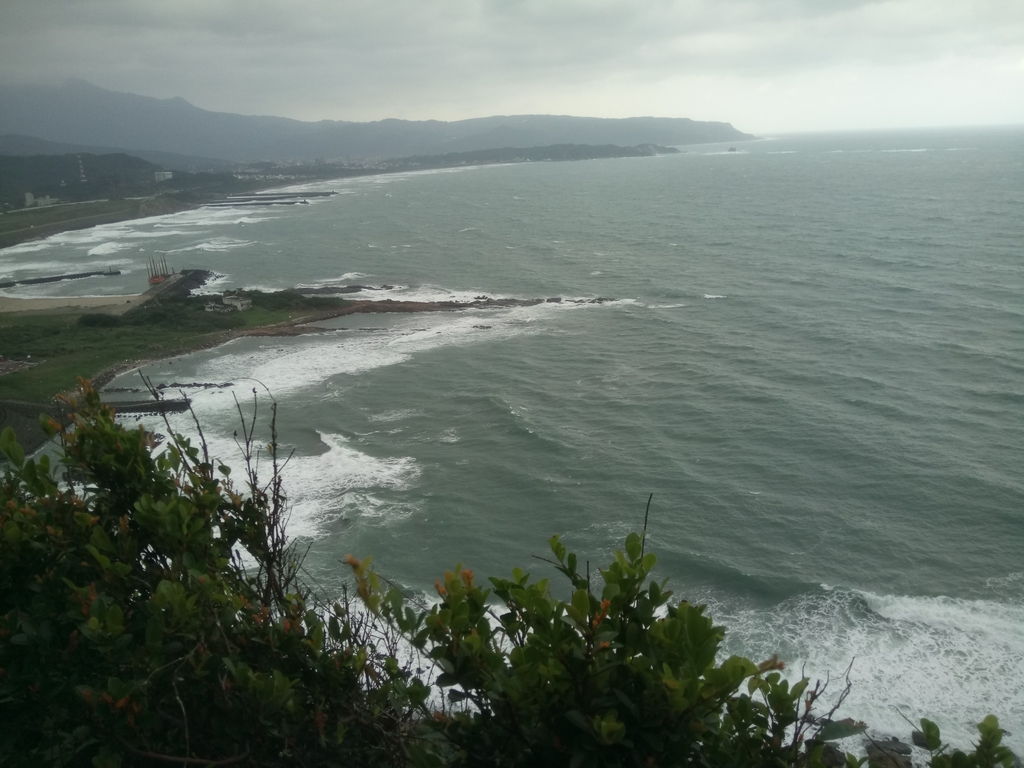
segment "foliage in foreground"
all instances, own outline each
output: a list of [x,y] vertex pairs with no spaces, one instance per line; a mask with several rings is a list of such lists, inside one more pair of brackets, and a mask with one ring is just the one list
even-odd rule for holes
[[[180,436],[160,451],[152,434],[120,427],[94,391],[84,385],[72,426],[58,432],[64,446],[59,462],[26,459],[9,430],[0,437],[0,450],[9,460],[0,488],[0,762],[15,766],[221,765],[610,766],[820,766],[824,741],[864,731],[862,725],[816,718],[811,712],[823,689],[782,679],[780,662],[717,657],[725,629],[714,625],[701,606],[673,602],[664,582],[649,579],[656,560],[634,533],[599,578],[580,572],[578,559],[555,536],[550,542],[554,566],[568,584],[567,600],[556,597],[553,585],[518,570],[482,588],[471,571],[455,568],[436,583],[440,601],[428,610],[414,608],[394,587],[384,590],[369,561],[348,558],[364,608],[318,604],[299,579],[299,559],[284,537],[284,509],[272,420],[268,479],[257,475],[251,423],[241,431],[247,472],[237,489],[228,470]],[[1008,768],[1012,760],[995,718],[987,718],[975,753],[947,752],[933,723],[922,721],[935,768]],[[424,680],[409,669],[417,653],[437,676]]]
[[0,765],[110,765],[188,756],[198,763],[229,761],[242,765],[321,764],[331,755],[362,764],[393,762],[403,721],[417,697],[391,661],[375,659],[365,626],[350,619],[343,604],[315,611],[295,579],[297,565],[283,538],[283,501],[276,472],[265,484],[250,465],[242,494],[230,483],[228,467],[216,467],[184,439],[157,453],[153,435],[120,427],[94,391],[85,388],[72,426],[61,432],[65,446],[61,463],[72,482],[59,484],[46,457],[27,461],[7,431],[1,445],[11,464],[0,486],[0,709]]

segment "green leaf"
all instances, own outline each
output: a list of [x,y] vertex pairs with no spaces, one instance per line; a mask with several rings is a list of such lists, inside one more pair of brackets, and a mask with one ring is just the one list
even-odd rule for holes
[[15,545],[21,541],[22,535],[20,528],[13,520],[8,520],[4,525],[4,535],[8,542]]
[[984,718],[982,722],[978,724],[977,728],[983,737],[992,738],[1001,737],[1002,733],[998,723],[998,719],[993,715],[990,714]]
[[113,633],[119,632],[123,627],[123,610],[117,605],[111,605],[109,609],[107,610],[105,619],[109,630]]
[[920,721],[921,727],[928,749],[933,752],[937,750],[941,747],[941,737],[940,730],[937,724],[923,717]]
[[25,457],[24,451],[18,443],[14,431],[12,427],[6,427],[0,434],[0,452],[7,456],[12,465],[19,469],[23,466]]
[[576,591],[572,596],[571,606],[579,613],[582,618],[582,622],[586,622],[590,612],[590,598],[586,591],[581,589]]
[[102,568],[107,569],[110,565],[110,560],[99,552],[93,545],[86,545],[86,549],[90,552]]
[[627,537],[625,544],[627,554],[632,561],[636,560],[641,556],[642,546],[641,538],[638,533],[632,532]]

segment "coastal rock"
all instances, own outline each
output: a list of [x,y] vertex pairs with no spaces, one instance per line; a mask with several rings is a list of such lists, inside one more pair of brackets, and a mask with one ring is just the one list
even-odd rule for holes
[[821,764],[827,768],[842,768],[846,763],[846,756],[841,750],[831,743],[825,742],[824,743],[811,740],[807,744],[807,751],[811,752],[820,745],[822,746],[821,759]]
[[923,748],[927,749],[928,747],[926,739],[922,731],[914,730],[911,734],[911,740],[914,745]]
[[909,756],[912,751],[911,746],[900,741],[895,738],[888,740],[871,741],[865,742],[869,768],[912,768],[913,764]]
[[912,748],[909,744],[899,741],[895,736],[887,740],[873,740],[865,742],[865,748],[869,754],[873,751],[884,751],[893,754],[904,755],[908,755],[912,754]]
[[894,754],[878,751],[868,753],[868,764],[869,768],[913,768],[910,758],[902,755]]

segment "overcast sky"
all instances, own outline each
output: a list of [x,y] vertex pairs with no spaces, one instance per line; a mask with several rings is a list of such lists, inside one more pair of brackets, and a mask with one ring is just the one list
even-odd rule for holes
[[313,119],[373,120],[387,117],[453,119],[511,113],[549,113],[612,117],[651,115],[729,121],[742,130],[761,133],[811,130],[1024,123],[1024,0],[492,0],[0,0],[0,78],[15,82],[78,76],[102,87],[160,97],[180,96],[203,109]]

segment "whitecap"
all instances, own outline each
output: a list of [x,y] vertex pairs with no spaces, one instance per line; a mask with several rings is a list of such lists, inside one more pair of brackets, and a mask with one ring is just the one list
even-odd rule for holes
[[15,262],[0,262],[0,273],[6,276],[21,272],[34,272],[60,274],[105,270],[117,267],[125,267],[134,265],[134,261],[130,259],[115,259],[111,260],[71,261],[37,261]]
[[[412,486],[420,474],[420,468],[413,457],[377,457],[357,450],[344,435],[318,432],[318,436],[326,451],[315,454],[293,454],[283,465],[281,473],[289,507],[287,530],[289,537],[313,537],[321,535],[324,524],[339,518],[368,519],[385,523],[415,513],[416,504],[405,501],[384,501],[377,495],[382,491],[403,491]],[[238,427],[234,417],[236,402],[221,390],[199,391],[187,393],[200,422],[204,425],[204,436],[214,463],[225,462],[240,472],[242,468],[242,451],[231,432]],[[172,431],[184,434],[195,434],[191,414],[170,414],[168,418]],[[167,428],[160,417],[150,416],[140,420],[147,429],[165,433]],[[249,399],[243,398],[243,410],[248,411]],[[251,389],[251,382],[238,387],[244,391]],[[260,457],[261,467],[267,459],[265,454]],[[289,454],[286,447],[282,459]]]
[[[974,725],[990,714],[996,714],[1011,733],[1005,743],[1019,752],[1024,746],[1024,732],[1013,726],[1024,722],[1024,689],[1020,684],[1024,670],[1024,600],[977,600],[938,596],[887,595],[832,586],[829,590],[803,595],[767,609],[734,610],[731,606],[712,603],[711,616],[730,628],[730,650],[762,658],[782,649],[791,678],[803,673],[812,679],[837,678],[853,660],[852,689],[839,714],[865,721],[880,733],[901,733],[906,726],[903,715],[914,721],[924,716],[940,724],[945,742],[965,748],[978,736]],[[842,687],[834,684],[824,702],[826,710]]]
[[[324,520],[340,516],[347,517],[365,515],[372,517],[387,517],[388,509],[392,506],[381,501],[371,493],[376,490],[403,490],[408,488],[420,474],[420,468],[412,457],[376,457],[356,450],[343,435],[320,433],[320,439],[328,448],[326,453],[313,456],[293,456],[283,473],[287,488],[291,489],[292,517],[306,532],[313,532]],[[396,516],[403,516],[411,510],[409,504],[402,504]],[[291,526],[290,535],[297,535],[300,531]]]
[[300,283],[295,286],[298,288],[319,288],[333,286],[355,280],[371,277],[372,275],[366,273],[356,272],[347,272],[339,276],[312,282]]
[[[224,354],[199,366],[199,377],[231,379],[254,378],[265,384],[276,396],[319,385],[335,376],[354,375],[407,361],[414,355],[445,346],[474,344],[545,332],[546,327],[538,321],[552,317],[558,313],[603,305],[566,302],[545,302],[531,306],[485,310],[470,310],[454,313],[429,313],[418,315],[379,333],[330,333],[299,337],[282,350],[277,347],[250,351],[235,351],[236,342],[230,342],[222,348]],[[603,306],[637,304],[635,300],[607,301]],[[486,327],[481,322],[481,315],[486,315]],[[453,294],[448,293],[441,298],[450,299]]]
[[390,422],[424,415],[423,410],[412,408],[404,409],[393,409],[368,416],[367,420],[373,422]]
[[219,237],[195,245],[169,250],[165,252],[169,254],[193,251],[215,252],[219,252],[252,246],[256,242],[223,237]]
[[132,247],[129,243],[107,242],[89,249],[87,253],[89,256],[106,255]]
[[724,295],[717,295],[704,293],[703,298],[706,299],[723,299],[728,297]]
[[0,254],[7,255],[11,255],[23,253],[33,253],[50,248],[56,243],[45,240],[41,241],[34,241],[7,247],[0,250]]

